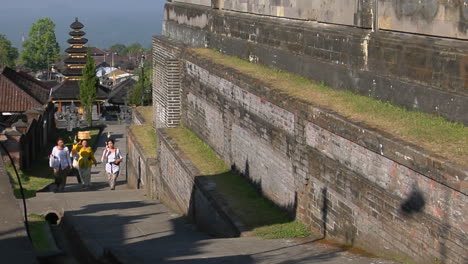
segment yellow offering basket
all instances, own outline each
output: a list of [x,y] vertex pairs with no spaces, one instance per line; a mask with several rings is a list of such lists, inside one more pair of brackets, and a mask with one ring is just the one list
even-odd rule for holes
[[78,139],[82,140],[83,139],[91,139],[90,132],[91,131],[82,131],[78,132]]

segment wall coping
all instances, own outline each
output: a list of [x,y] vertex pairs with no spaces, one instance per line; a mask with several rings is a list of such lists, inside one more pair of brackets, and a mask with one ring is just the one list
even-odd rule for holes
[[185,60],[206,70],[211,73],[227,80],[250,92],[267,100],[271,103],[298,115],[302,116],[308,121],[331,132],[355,143],[389,159],[401,164],[433,180],[449,187],[466,195],[468,194],[468,168],[463,165],[456,164],[447,159],[427,150],[377,129],[362,123],[352,121],[330,110],[323,108],[301,99],[288,96],[283,92],[273,88],[261,80],[255,78],[229,67],[212,61],[201,55],[195,53],[186,48],[182,55]]
[[178,146],[175,140],[167,133],[165,128],[157,129],[158,138],[169,150],[186,172],[193,177],[194,183],[199,189],[219,214],[229,221],[236,229],[237,233],[241,236],[248,236],[248,229],[240,219],[230,207],[222,196],[213,186],[217,186],[214,182],[210,180],[197,169],[190,159],[186,157],[182,150]]

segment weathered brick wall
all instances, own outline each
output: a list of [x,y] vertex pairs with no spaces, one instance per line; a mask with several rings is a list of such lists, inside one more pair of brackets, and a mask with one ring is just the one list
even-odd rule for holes
[[193,219],[197,224],[200,229],[216,237],[237,237],[242,230],[243,226],[237,223],[238,219],[226,205],[224,201],[214,189],[215,184],[201,174],[188,158],[187,159],[178,147],[176,142],[168,135],[164,129],[158,129],[158,161],[157,163],[159,171],[155,176],[156,180],[156,189],[159,195],[159,199],[180,213]]
[[384,31],[378,31],[335,25],[329,25],[308,21],[289,20],[239,13],[225,12],[201,6],[191,6],[168,2],[166,6],[166,14],[163,34],[169,38],[196,47],[206,47],[216,49],[229,54],[300,74],[338,89],[346,89],[411,109],[436,114],[452,120],[468,124],[468,60],[468,45],[462,40],[446,39]]
[[137,140],[131,129],[128,129],[127,135],[127,174],[128,176],[127,180],[127,184],[129,188],[138,188],[146,190],[147,194],[152,193],[154,189],[151,185],[153,176],[151,170],[154,165],[155,159],[153,158],[148,158],[139,142]]
[[219,65],[213,64],[191,53],[184,53],[186,59],[183,77],[182,112],[182,123],[194,131],[206,142],[229,164],[251,179],[263,194],[279,205],[288,210],[300,220],[336,239],[366,248],[376,253],[392,256],[407,256],[421,263],[432,263],[436,258],[445,263],[466,263],[467,257],[465,251],[468,227],[466,223],[468,179],[468,170],[463,166],[440,160],[435,156],[361,125],[356,125],[333,114],[322,111],[299,100],[286,97],[261,82]]
[[178,55],[180,52],[180,47],[176,45],[165,46],[165,43],[158,38],[153,38],[153,88],[153,110],[154,124],[155,128],[168,127],[176,127],[179,125],[180,115],[180,63],[178,59]]
[[189,212],[192,194],[194,186],[194,177],[181,161],[179,155],[174,155],[170,144],[172,143],[166,139],[166,136],[162,135],[160,131],[158,131],[158,164],[160,172],[160,182],[158,187],[160,195],[160,199],[182,214],[189,215]]

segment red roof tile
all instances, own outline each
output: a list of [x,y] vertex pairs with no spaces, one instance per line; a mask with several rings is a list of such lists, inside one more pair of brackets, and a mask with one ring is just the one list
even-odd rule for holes
[[6,67],[0,75],[0,112],[23,112],[36,107],[40,107],[48,103],[49,97],[49,88],[24,72],[18,72]]

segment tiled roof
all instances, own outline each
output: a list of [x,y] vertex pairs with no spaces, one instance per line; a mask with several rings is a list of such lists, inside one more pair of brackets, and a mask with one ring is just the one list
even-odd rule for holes
[[114,104],[124,104],[128,95],[128,93],[132,87],[136,84],[135,80],[131,78],[128,79],[116,85],[109,94],[109,97],[108,102]]
[[7,67],[6,67],[0,75],[0,112],[23,112],[36,107],[41,107],[47,103],[49,99],[49,88],[29,75],[23,72],[17,72]]
[[[74,100],[79,101],[79,81],[66,80],[55,87],[53,88],[52,95],[52,100]],[[97,99],[103,100],[107,98],[109,91],[108,89],[104,87],[99,85],[97,89]]]

